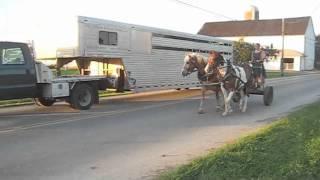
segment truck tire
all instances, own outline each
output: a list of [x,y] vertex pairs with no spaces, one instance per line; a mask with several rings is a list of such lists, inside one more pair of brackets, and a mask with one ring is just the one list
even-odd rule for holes
[[45,106],[49,107],[47,106],[52,106],[54,104],[55,100],[56,99],[52,99],[40,97],[36,99],[41,105]]
[[87,84],[79,84],[75,86],[71,93],[70,99],[70,103],[73,108],[81,110],[86,110],[90,109],[90,108],[94,102],[95,98],[95,95],[92,87]]

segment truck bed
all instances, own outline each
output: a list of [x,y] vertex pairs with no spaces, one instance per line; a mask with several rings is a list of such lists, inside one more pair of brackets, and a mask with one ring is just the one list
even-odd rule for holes
[[86,76],[80,75],[82,76],[61,76],[56,78],[52,80],[52,83],[56,83],[71,82],[88,81],[100,80],[107,79],[107,77],[105,76]]

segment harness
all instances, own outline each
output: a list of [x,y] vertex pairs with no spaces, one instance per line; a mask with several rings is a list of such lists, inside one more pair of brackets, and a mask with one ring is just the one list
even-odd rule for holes
[[210,76],[204,73],[205,74],[203,74],[198,71],[197,78],[198,76],[198,80],[203,81],[208,81],[209,77]]
[[[242,79],[242,76],[240,68],[237,66],[233,66],[232,67],[231,62],[227,61],[227,65],[219,68],[227,68],[226,74],[225,75],[221,80],[222,83],[228,82],[230,78],[235,78],[235,87],[237,91],[241,89],[241,88],[245,88],[248,82],[244,82]],[[239,76],[237,75],[236,71],[238,72]]]

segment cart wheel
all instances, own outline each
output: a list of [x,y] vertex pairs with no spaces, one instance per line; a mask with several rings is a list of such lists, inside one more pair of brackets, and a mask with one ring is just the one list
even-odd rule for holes
[[45,106],[49,107],[47,106],[52,106],[54,104],[55,100],[55,99],[46,98],[40,97],[36,99],[38,103],[39,102],[41,105]]
[[273,98],[273,87],[271,86],[266,86],[264,89],[264,105],[269,106],[272,104]]
[[77,84],[72,91],[70,99],[71,105],[73,108],[81,110],[85,110],[90,109],[90,108],[94,102],[95,97],[93,89],[89,85],[85,84]]

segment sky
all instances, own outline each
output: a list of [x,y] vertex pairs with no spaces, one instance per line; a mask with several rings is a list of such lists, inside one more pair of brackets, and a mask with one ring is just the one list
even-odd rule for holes
[[[0,0],[0,41],[20,41],[24,42],[33,40],[37,49],[41,49],[41,55],[46,56],[52,56],[57,47],[64,47],[75,46],[76,38],[76,17],[80,15],[117,21],[160,28],[196,34],[201,27],[205,22],[218,21],[243,20],[244,12],[252,5],[258,6],[260,19],[267,19],[293,17],[308,16],[312,16],[316,34],[320,34],[320,0],[296,0],[292,1],[286,0],[182,0],[179,2],[175,0],[72,0]],[[181,1],[208,10],[205,11],[185,5]]]

